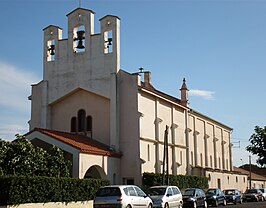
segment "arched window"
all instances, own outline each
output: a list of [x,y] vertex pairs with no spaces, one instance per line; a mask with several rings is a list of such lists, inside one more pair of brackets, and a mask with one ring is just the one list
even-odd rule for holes
[[84,110],[83,111],[82,109],[78,111],[78,132],[85,131],[85,114],[86,114]]
[[77,121],[76,117],[72,117],[71,120],[71,132],[76,132],[77,130]]
[[92,131],[92,117],[91,116],[87,116],[86,121],[86,130],[88,131]]

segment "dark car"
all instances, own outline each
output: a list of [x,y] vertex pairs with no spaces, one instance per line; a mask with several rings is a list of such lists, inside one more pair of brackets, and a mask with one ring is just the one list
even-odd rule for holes
[[191,208],[202,207],[207,208],[207,203],[205,194],[203,190],[202,189],[194,188],[189,188],[185,190],[183,194],[183,206],[184,208],[188,208],[193,207]]
[[226,205],[226,201],[225,196],[221,190],[217,188],[210,188],[212,189],[208,189],[205,194],[206,196],[208,206],[216,206],[216,207],[221,204],[225,206]]
[[263,201],[264,199],[263,195],[260,189],[247,189],[243,195],[242,197],[243,201]]
[[242,199],[241,192],[239,190],[235,189],[227,189],[223,191],[223,192],[225,196],[227,204],[228,203],[233,203],[235,204],[240,203],[240,204],[242,203]]

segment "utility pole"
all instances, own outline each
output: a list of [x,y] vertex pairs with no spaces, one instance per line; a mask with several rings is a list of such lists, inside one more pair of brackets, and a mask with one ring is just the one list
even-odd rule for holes
[[[165,185],[165,178],[166,180],[166,185],[169,185],[169,167],[168,146],[168,127],[166,124],[166,128],[164,134],[164,146],[163,163],[163,172],[162,181],[162,185]],[[166,171],[165,169],[166,167]],[[165,175],[166,173],[166,177]]]
[[252,181],[251,176],[251,155],[249,155],[249,187],[251,190],[251,179]]

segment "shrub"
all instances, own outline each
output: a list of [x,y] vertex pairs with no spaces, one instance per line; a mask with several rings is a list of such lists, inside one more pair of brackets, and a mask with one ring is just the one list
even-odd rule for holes
[[26,203],[35,203],[56,202],[60,202],[83,201],[92,200],[95,196],[96,192],[98,188],[105,185],[109,185],[109,181],[105,180],[95,179],[84,179],[64,178],[44,177],[40,176],[36,177],[14,176],[5,176],[0,178],[0,188],[1,192],[0,197],[0,205],[14,205]]
[[[181,189],[192,188],[192,187],[196,188],[207,189],[208,187],[208,179],[207,177],[197,176],[176,175],[169,175],[169,185],[174,185],[180,188]],[[162,174],[150,173],[144,173],[143,176],[142,180],[143,188],[145,189],[151,186],[162,185]]]

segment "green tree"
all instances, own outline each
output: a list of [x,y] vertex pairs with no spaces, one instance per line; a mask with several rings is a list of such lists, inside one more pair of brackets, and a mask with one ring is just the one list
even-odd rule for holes
[[252,134],[249,140],[251,144],[246,147],[246,150],[253,154],[258,156],[257,163],[258,164],[261,166],[265,166],[266,164],[266,125],[264,128],[257,126],[256,125],[254,131],[256,132]]
[[70,161],[65,160],[62,150],[54,146],[48,151],[45,150],[39,147],[35,147],[32,143],[23,136],[19,135],[16,135],[16,139],[12,142],[4,141],[0,139],[0,175],[11,175],[34,176],[39,176],[62,177],[69,177],[69,173]]

